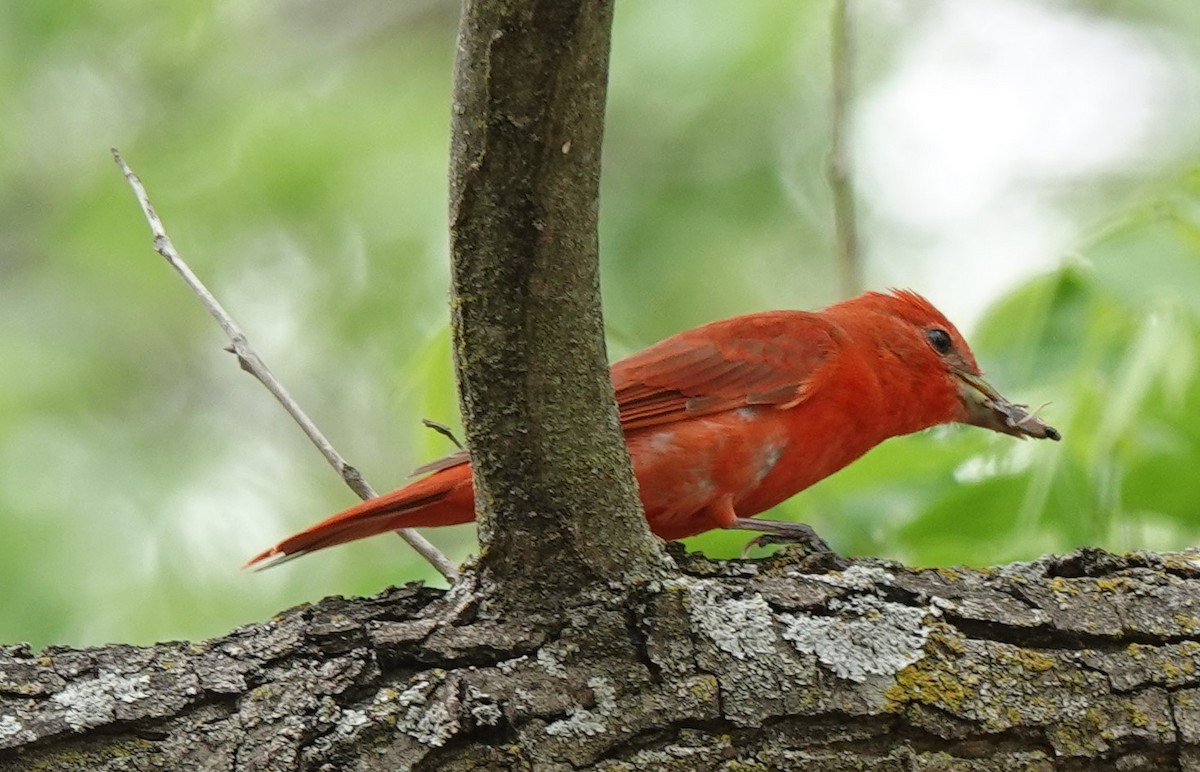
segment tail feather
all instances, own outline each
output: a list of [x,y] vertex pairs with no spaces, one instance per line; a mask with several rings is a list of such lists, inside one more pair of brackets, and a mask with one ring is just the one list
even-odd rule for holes
[[401,528],[439,526],[468,522],[474,519],[474,497],[470,466],[463,463],[445,469],[390,493],[360,503],[284,540],[250,559],[244,567],[257,566],[256,571],[272,567],[305,554],[329,547]]

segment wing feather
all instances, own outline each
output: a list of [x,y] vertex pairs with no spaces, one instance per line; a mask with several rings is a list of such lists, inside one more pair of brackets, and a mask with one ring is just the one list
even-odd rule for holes
[[811,394],[815,379],[835,347],[833,327],[819,315],[798,311],[777,311],[749,315],[716,322],[681,333],[616,363],[611,371],[623,429],[627,431],[751,405],[794,406]]
[[[629,431],[749,406],[793,407],[809,397],[819,386],[824,368],[836,346],[837,329],[831,322],[815,314],[801,311],[770,311],[718,321],[680,333],[614,364],[611,371],[623,431]],[[417,468],[414,474],[444,470],[470,461],[464,450]]]

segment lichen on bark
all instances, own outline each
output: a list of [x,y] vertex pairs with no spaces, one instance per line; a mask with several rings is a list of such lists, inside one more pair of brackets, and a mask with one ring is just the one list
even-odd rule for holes
[[[1200,761],[1200,642],[1188,621],[1200,606],[1200,572],[1190,555],[1079,553],[993,569],[919,570],[877,560],[854,560],[846,571],[829,571],[789,551],[764,560],[719,562],[675,552],[681,575],[634,591],[574,604],[551,626],[516,619],[502,624],[466,612],[457,595],[410,585],[377,596],[301,606],[213,641],[79,650],[0,647],[0,770],[48,769],[381,770],[549,769],[662,770],[804,769],[1145,770],[1196,769]],[[846,669],[861,653],[811,650],[789,633],[800,619],[854,627],[862,623],[896,627],[906,636],[917,625],[929,628],[908,665],[882,661],[873,673]],[[1121,614],[1124,597],[1140,599],[1122,626],[1088,633],[1098,605]]]

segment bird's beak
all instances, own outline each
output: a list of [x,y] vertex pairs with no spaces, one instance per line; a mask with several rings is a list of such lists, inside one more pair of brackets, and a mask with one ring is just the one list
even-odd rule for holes
[[959,382],[959,392],[967,412],[967,423],[1022,438],[1029,437],[1058,441],[1062,438],[1060,432],[1027,410],[1027,406],[1012,403],[1000,394],[980,376],[958,368],[952,368],[951,372]]

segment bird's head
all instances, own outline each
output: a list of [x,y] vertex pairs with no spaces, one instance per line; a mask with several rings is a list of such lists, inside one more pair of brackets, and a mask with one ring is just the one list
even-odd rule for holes
[[1027,410],[1027,406],[1010,402],[985,380],[967,343],[952,323],[924,297],[907,290],[894,290],[887,294],[870,292],[839,305],[851,309],[851,314],[863,320],[875,317],[869,324],[878,334],[879,345],[917,379],[928,381],[940,398],[950,415],[940,416],[941,421],[956,421],[1023,438],[1061,440],[1061,433]]

